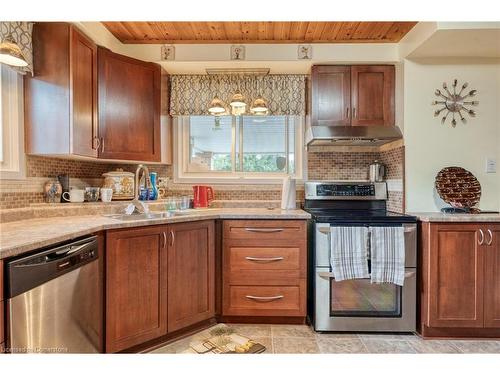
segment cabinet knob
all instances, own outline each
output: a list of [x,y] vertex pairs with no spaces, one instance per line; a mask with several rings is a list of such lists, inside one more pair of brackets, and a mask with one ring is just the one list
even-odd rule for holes
[[352,110],[352,114],[353,112],[352,117],[355,118],[356,118],[356,110],[355,106]]

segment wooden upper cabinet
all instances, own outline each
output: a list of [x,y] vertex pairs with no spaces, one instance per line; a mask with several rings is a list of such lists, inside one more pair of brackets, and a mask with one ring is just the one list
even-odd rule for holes
[[135,59],[114,53],[107,49],[98,48],[98,69],[99,127],[100,144],[99,153],[99,158],[142,161],[161,161],[160,139],[161,83],[161,73],[159,65]]
[[361,125],[365,126],[376,125],[391,126],[395,125],[395,68],[391,65],[368,65],[354,66],[332,65],[318,65],[312,67],[311,78],[311,126],[340,126]]
[[215,256],[214,221],[201,221],[169,225],[168,264],[168,330],[171,332],[211,318],[215,316]]
[[315,126],[346,126],[350,125],[350,120],[351,100],[350,95],[351,87],[350,66],[341,66],[329,65],[327,66],[312,66],[312,94],[311,98],[312,116],[312,124]]
[[26,75],[24,81],[26,144],[26,153],[44,155],[72,155],[97,157],[97,46],[73,26],[67,23],[48,23],[40,22],[33,25],[33,46],[34,76]]
[[395,121],[395,71],[394,66],[386,65],[378,66],[351,66],[351,81],[352,125],[382,125],[393,126]]
[[106,352],[117,352],[159,337],[167,333],[167,275],[166,226],[154,226],[150,227],[111,231],[107,231],[106,254]]
[[482,226],[485,234],[485,245],[483,245],[485,256],[485,272],[484,285],[485,289],[484,300],[484,326],[500,328],[500,224],[486,224]]
[[97,95],[97,47],[92,41],[73,29],[71,43],[70,63],[71,71],[72,102],[73,128],[72,136],[73,154],[97,157],[98,136]]
[[483,298],[485,253],[480,244],[480,232],[477,224],[441,224],[431,225],[430,233],[429,266],[428,295],[429,308],[428,327],[483,327]]

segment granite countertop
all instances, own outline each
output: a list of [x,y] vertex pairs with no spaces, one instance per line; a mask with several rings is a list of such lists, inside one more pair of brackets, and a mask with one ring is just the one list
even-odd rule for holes
[[301,209],[289,210],[258,208],[211,208],[209,209],[189,210],[180,215],[167,218],[123,221],[100,215],[92,215],[57,217],[51,217],[31,219],[9,222],[0,224],[0,259],[15,256],[40,248],[103,230],[182,222],[215,219],[309,219],[311,215]]
[[410,213],[409,214],[417,217],[420,221],[425,222],[496,222],[500,223],[500,214],[496,213],[464,214],[449,214],[438,212],[426,212],[420,213]]

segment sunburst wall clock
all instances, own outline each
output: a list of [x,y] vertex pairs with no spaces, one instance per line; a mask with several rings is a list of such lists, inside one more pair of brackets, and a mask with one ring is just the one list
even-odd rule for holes
[[443,113],[443,117],[441,119],[441,123],[444,124],[451,113],[451,124],[454,128],[457,123],[456,117],[457,115],[464,124],[467,121],[463,114],[467,114],[472,117],[476,117],[476,112],[469,106],[477,106],[480,102],[473,100],[466,100],[475,96],[478,90],[471,90],[467,92],[463,92],[468,88],[468,84],[466,81],[461,87],[457,93],[457,86],[458,82],[456,78],[452,84],[452,91],[451,93],[445,81],[442,86],[444,90],[444,94],[440,89],[436,89],[435,95],[445,100],[436,100],[432,102],[432,105],[438,105],[443,106],[435,111],[434,116],[436,117]]

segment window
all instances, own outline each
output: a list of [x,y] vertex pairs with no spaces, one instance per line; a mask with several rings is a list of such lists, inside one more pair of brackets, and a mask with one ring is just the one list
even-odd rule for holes
[[3,179],[19,179],[24,178],[24,154],[23,131],[23,103],[22,76],[10,68],[0,64],[0,177]]
[[225,182],[244,179],[249,182],[253,180],[260,182],[264,180],[275,182],[285,176],[290,175],[296,178],[302,178],[301,146],[302,142],[302,118],[295,116],[191,116],[177,118],[176,124],[177,138],[177,161],[175,165],[175,177],[179,182],[187,180],[199,180],[204,178],[219,179]]

